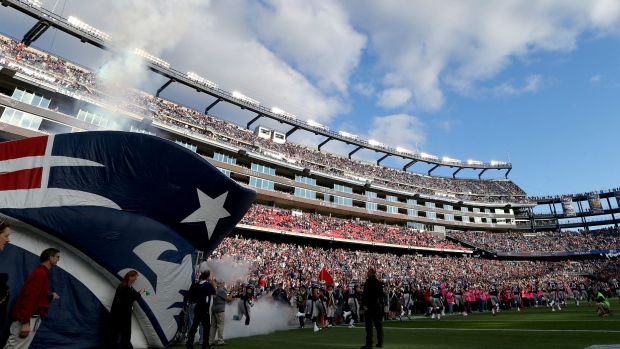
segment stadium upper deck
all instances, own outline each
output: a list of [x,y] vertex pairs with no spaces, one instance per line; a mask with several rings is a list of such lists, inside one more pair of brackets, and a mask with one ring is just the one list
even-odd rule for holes
[[239,126],[139,91],[107,83],[88,70],[40,51],[26,47],[11,39],[1,39],[0,44],[1,64],[9,68],[2,69],[1,93],[13,96],[0,98],[4,134],[18,134],[22,136],[32,136],[41,131],[50,133],[95,130],[121,122],[127,130],[131,127],[147,129],[169,139],[189,143],[215,165],[228,172],[232,178],[257,189],[261,202],[301,207],[306,210],[319,210],[344,216],[353,215],[387,223],[405,225],[422,230],[443,231],[444,227],[505,230],[514,228],[514,217],[510,204],[523,207],[530,205],[521,189],[509,180],[489,180],[457,179],[422,175],[353,160],[333,154],[322,152],[289,142],[278,143],[261,137]]
[[[107,101],[115,107],[120,107],[140,117],[152,116],[164,122],[178,125],[199,133],[219,136],[222,139],[244,147],[248,150],[270,155],[321,172],[372,182],[376,184],[432,196],[449,197],[465,201],[486,202],[507,202],[526,203],[525,193],[510,180],[488,180],[458,179],[430,176],[398,170],[354,160],[334,154],[322,152],[289,142],[277,143],[257,136],[252,132],[230,123],[132,89],[110,85],[91,72],[62,60],[26,47],[11,39],[3,39],[2,46],[6,63],[24,71],[30,69],[39,70],[45,74],[33,74],[32,76],[74,93],[86,95],[100,101]],[[119,93],[124,97],[119,99]]]

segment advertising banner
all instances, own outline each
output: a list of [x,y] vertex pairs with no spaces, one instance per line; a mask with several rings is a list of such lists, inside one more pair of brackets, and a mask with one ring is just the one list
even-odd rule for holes
[[566,217],[572,217],[576,216],[575,210],[573,204],[572,196],[570,195],[563,195],[561,199],[561,202],[565,218]]
[[590,193],[592,194],[587,194],[587,197],[590,208],[590,212],[593,214],[602,214],[604,211],[602,207],[599,195],[595,193]]

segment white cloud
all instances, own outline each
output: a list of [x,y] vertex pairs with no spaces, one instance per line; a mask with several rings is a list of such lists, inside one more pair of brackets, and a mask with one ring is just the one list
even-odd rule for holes
[[600,83],[602,80],[602,76],[600,75],[595,75],[593,76],[589,79],[590,83],[597,84],[595,83]]
[[[533,0],[489,1],[478,0],[466,1],[438,0],[430,2],[418,1],[405,6],[402,1],[392,0],[375,1],[365,0],[342,0],[350,12],[356,28],[368,33],[369,39],[368,51],[377,56],[377,69],[381,70],[385,88],[409,88],[412,92],[415,105],[429,111],[436,111],[445,104],[445,90],[449,88],[466,93],[475,88],[477,83],[494,77],[512,63],[515,58],[526,58],[539,51],[567,51],[575,49],[578,36],[584,32],[605,33],[618,30],[620,7],[618,1],[608,0],[580,1],[551,0],[542,2]],[[408,7],[416,10],[403,10]]]
[[494,88],[495,95],[500,96],[515,95],[519,95],[530,92],[532,93],[538,91],[538,90],[542,84],[543,80],[541,75],[530,75],[525,80],[525,84],[521,87],[514,87],[511,83],[505,82],[498,86]]
[[[286,5],[276,0],[260,4],[253,1],[213,1],[193,0],[188,4],[159,0],[154,4],[146,0],[141,0],[127,6],[124,12],[104,1],[70,2],[65,12],[75,14],[86,22],[111,34],[114,41],[118,40],[128,48],[139,47],[171,63],[172,68],[182,71],[192,71],[230,91],[236,90],[259,101],[266,107],[279,106],[302,118],[329,124],[334,116],[348,112],[350,107],[344,96],[349,82],[350,71],[356,66],[366,39],[348,25],[347,15],[337,4],[314,2],[310,5],[300,1]],[[143,19],[140,14],[160,2],[166,5]],[[261,28],[270,26],[279,30],[280,34]],[[336,89],[344,94],[334,95],[330,90]],[[274,13],[270,14],[266,6],[271,6]],[[122,0],[114,0],[115,5]]]
[[425,124],[417,117],[406,114],[396,114],[385,116],[377,116],[373,118],[372,124],[366,139],[373,139],[383,143],[393,148],[400,147],[413,150],[416,146],[416,142],[423,143],[426,141]]
[[378,105],[387,109],[393,109],[405,105],[410,99],[412,95],[408,88],[393,88],[391,89],[387,89],[381,92],[378,99],[377,103]]
[[291,61],[298,71],[316,79],[319,87],[325,90],[335,90],[346,94],[349,82],[349,76],[353,68],[357,66],[367,40],[365,36],[355,30],[349,23],[348,15],[340,5],[331,1],[279,0],[268,0],[264,6],[256,5],[257,12],[246,18],[254,19],[254,29],[259,35],[259,40],[264,43],[280,57]]
[[364,96],[369,97],[373,95],[375,91],[375,87],[370,84],[358,83],[353,86],[354,91],[355,91]]

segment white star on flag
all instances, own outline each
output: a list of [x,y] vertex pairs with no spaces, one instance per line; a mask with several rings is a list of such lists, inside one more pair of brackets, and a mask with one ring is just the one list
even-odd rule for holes
[[227,191],[215,199],[213,199],[198,189],[197,190],[200,206],[200,207],[181,222],[182,223],[205,222],[208,232],[209,240],[217,224],[220,219],[230,216],[230,213],[223,207],[228,193]]

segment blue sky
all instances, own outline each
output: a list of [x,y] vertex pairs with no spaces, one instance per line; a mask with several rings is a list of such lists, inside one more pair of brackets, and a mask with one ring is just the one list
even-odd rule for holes
[[[514,168],[509,176],[531,196],[590,191],[620,186],[617,137],[620,83],[619,66],[620,2],[611,0],[584,1],[467,1],[286,1],[282,0],[184,1],[95,1],[59,0],[55,12],[75,16],[111,34],[113,40],[128,51],[138,46],[170,62],[175,70],[195,72],[230,91],[237,90],[261,102],[266,107],[277,106],[302,118],[318,121],[337,131],[342,130],[391,145],[415,149],[441,157],[508,161],[508,152]],[[113,56],[50,29],[35,45],[95,69],[103,64],[120,79],[126,78],[153,93],[164,81],[151,74],[118,70]],[[0,32],[21,38],[35,21],[3,6],[0,10]],[[173,84],[162,96],[202,110],[213,99]],[[211,113],[243,125],[255,115],[220,104]],[[292,140],[315,146],[322,139],[298,131]],[[325,149],[342,154],[353,149],[331,141]],[[361,151],[355,155],[368,161],[381,156],[370,151]],[[430,167],[418,163],[409,170],[425,173]],[[486,172],[485,178],[502,177],[505,171]],[[402,166],[403,160],[385,159],[385,165]],[[463,170],[458,175],[473,178],[478,172]],[[43,0],[44,8],[53,9],[56,0]],[[435,175],[451,175],[454,169],[437,170]],[[260,121],[284,131],[283,125]]]

